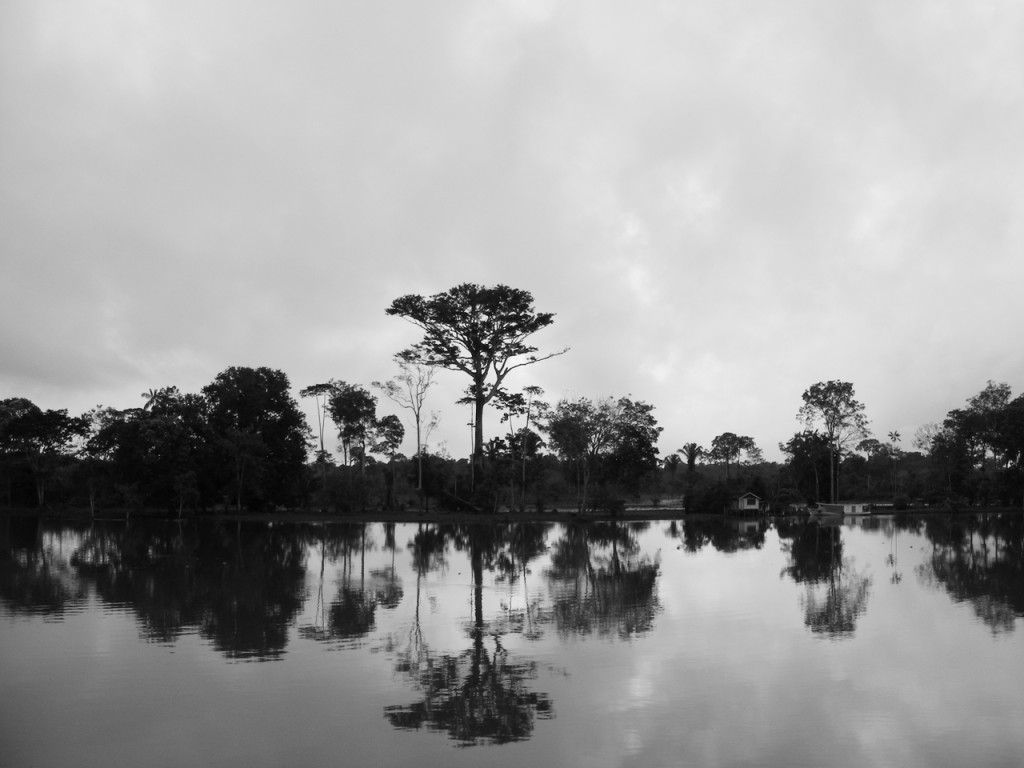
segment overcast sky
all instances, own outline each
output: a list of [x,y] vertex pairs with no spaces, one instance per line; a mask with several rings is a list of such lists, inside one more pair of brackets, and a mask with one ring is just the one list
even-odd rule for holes
[[[819,380],[851,380],[878,438],[897,428],[907,449],[916,427],[942,418],[993,379],[1024,389],[1024,7],[1018,0],[697,0],[682,2],[131,0],[2,0],[0,9],[0,397],[27,396],[45,409],[141,406],[143,390],[170,385],[195,393],[229,365],[283,369],[296,389],[333,377],[368,386],[395,373],[391,355],[420,338],[412,324],[384,314],[392,299],[407,293],[433,294],[462,282],[503,283],[533,292],[538,310],[556,313],[555,324],[534,337],[543,352],[571,346],[570,353],[514,373],[509,386],[541,385],[549,399],[630,395],[653,404],[663,430],[662,454],[727,431],[753,436],[770,458],[796,430],[802,391]],[[441,439],[453,455],[469,452],[468,409],[451,405],[466,382],[445,371],[427,406],[442,412]]]

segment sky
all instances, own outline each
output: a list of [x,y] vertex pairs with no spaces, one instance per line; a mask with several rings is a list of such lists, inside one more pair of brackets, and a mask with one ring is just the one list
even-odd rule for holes
[[[540,352],[571,351],[511,375],[509,387],[541,386],[547,400],[628,395],[656,406],[663,455],[727,431],[752,437],[770,459],[796,430],[802,392],[817,381],[852,381],[876,438],[898,429],[907,449],[918,426],[941,419],[994,379],[1024,392],[1024,58],[1024,5],[1014,0],[835,0],[700,0],[669,2],[216,0],[3,0],[0,11],[0,397],[25,396],[44,408],[134,407],[152,386],[197,392],[228,366],[267,366],[286,372],[295,390],[332,378],[366,386],[396,374],[392,355],[420,339],[415,326],[384,311],[399,295],[440,293],[459,283],[504,284],[532,292],[537,311],[555,313],[555,323],[532,337]],[[442,370],[425,406],[441,416],[431,444],[456,456],[469,453],[469,408],[453,405],[467,381]],[[409,415],[382,399],[379,412]]]

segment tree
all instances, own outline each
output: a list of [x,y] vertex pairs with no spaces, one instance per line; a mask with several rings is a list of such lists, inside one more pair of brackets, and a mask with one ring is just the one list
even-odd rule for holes
[[527,486],[527,463],[529,458],[535,455],[542,442],[537,434],[531,430],[531,422],[536,423],[547,411],[549,407],[548,403],[539,399],[545,390],[537,386],[533,385],[523,388],[526,395],[525,420],[524,426],[518,433],[518,440],[510,440],[510,446],[514,443],[518,444],[522,463],[522,509],[525,510]]
[[668,483],[669,492],[673,493],[677,491],[677,486],[676,479],[679,467],[682,465],[683,461],[678,452],[673,452],[664,457],[661,461],[661,464],[668,476]]
[[831,501],[836,503],[838,494],[838,465],[837,458],[851,439],[868,437],[867,422],[863,404],[856,400],[853,385],[848,382],[833,380],[826,382],[818,382],[805,391],[802,396],[804,404],[798,412],[798,419],[811,429],[820,424],[829,447],[830,469]]
[[[821,483],[822,475],[829,472],[831,466],[829,444],[825,436],[815,431],[805,430],[804,432],[795,434],[788,442],[779,444],[780,451],[789,456],[789,466],[794,484],[804,498],[813,498],[817,502],[822,500]],[[809,486],[813,481],[813,494]]]
[[1010,400],[1011,388],[1007,383],[999,383],[989,380],[983,390],[976,395],[968,399],[969,410],[975,422],[980,452],[980,469],[984,472],[989,454],[995,455],[996,451],[995,444],[998,440],[1003,412]]
[[365,468],[367,441],[371,438],[376,422],[376,398],[360,385],[332,381],[333,389],[328,398],[327,405],[330,414],[338,429],[345,462],[347,465],[354,454],[358,457],[361,473]]
[[737,460],[742,452],[746,452],[749,461],[761,461],[761,452],[752,437],[746,436],[740,436],[730,431],[719,435],[714,438],[709,456],[712,460],[724,462],[726,466],[726,484],[728,485],[730,478],[729,468],[731,462]]
[[374,429],[372,451],[382,453],[388,457],[391,470],[391,474],[386,503],[389,508],[393,506],[394,500],[395,470],[394,464],[395,456],[404,438],[405,430],[400,419],[391,413],[375,421]]
[[208,403],[209,422],[217,449],[234,469],[231,483],[234,487],[236,506],[239,511],[245,506],[243,499],[246,489],[251,495],[253,503],[260,505],[292,502],[305,469],[309,429],[304,416],[291,394],[288,378],[282,371],[266,368],[231,367],[216,376],[214,381],[201,390]]
[[641,478],[658,466],[656,443],[661,430],[652,414],[653,405],[623,397],[616,400],[609,398],[595,403],[585,397],[573,401],[563,400],[556,405],[543,428],[548,433],[550,445],[564,459],[576,468],[579,505],[581,512],[587,508],[589,483],[595,471],[599,471],[602,482],[616,481],[629,490],[635,490]]
[[662,431],[653,415],[654,406],[641,401],[624,397],[618,399],[613,448],[608,460],[616,481],[629,491],[636,493],[642,479],[659,466],[657,442]]
[[163,389],[151,388],[150,389],[140,395],[146,401],[142,409],[148,411],[150,407],[154,404],[161,393]]
[[684,508],[688,513],[691,509],[691,504],[696,476],[696,461],[705,454],[704,448],[695,442],[691,442],[686,444],[676,452],[683,457],[686,461],[687,468],[686,473],[686,494],[684,502]]
[[862,440],[857,444],[856,449],[866,455],[867,480],[866,490],[870,498],[871,495],[871,471],[873,459],[878,456],[886,452],[886,448],[876,438],[867,438]]
[[0,401],[0,453],[19,456],[28,466],[34,479],[38,506],[44,507],[47,481],[56,469],[70,455],[73,440],[86,434],[88,425],[85,419],[69,416],[66,409],[44,411],[30,401],[23,398],[11,398]]
[[934,439],[941,431],[941,426],[933,422],[929,422],[919,427],[915,432],[912,445],[925,455],[931,452]]
[[299,393],[300,397],[313,397],[315,402],[319,443],[319,450],[317,454],[317,461],[321,469],[322,488],[326,491],[326,471],[328,454],[325,449],[324,438],[325,423],[328,413],[328,400],[334,389],[334,382],[326,382],[302,388]]
[[531,335],[553,323],[554,314],[535,312],[533,305],[533,297],[529,292],[500,285],[490,287],[465,283],[429,297],[410,294],[394,300],[385,313],[406,318],[424,332],[423,339],[402,353],[410,361],[461,372],[471,378],[468,393],[474,407],[474,463],[481,467],[483,462],[483,410],[501,391],[506,377],[514,370],[563,354],[567,349],[537,357],[537,349],[526,341]]
[[1016,493],[1020,493],[1021,502],[1024,503],[1024,394],[1009,402],[1002,410],[999,429],[994,440],[993,445],[1007,474],[1007,480]]
[[[544,390],[537,386],[532,385],[524,388],[522,392],[511,393],[499,391],[495,398],[496,405],[502,411],[501,422],[509,424],[509,431],[503,438],[507,445],[511,468],[509,475],[510,508],[516,508],[515,482],[517,473],[515,464],[517,455],[521,462],[521,495],[518,507],[523,510],[526,504],[527,474],[527,461],[531,456],[535,456],[542,442],[537,434],[531,430],[531,424],[535,425],[537,420],[546,412],[549,406],[545,401],[539,399]],[[524,423],[522,427],[516,428],[515,424],[518,417],[523,417]]]
[[614,436],[615,406],[610,397],[596,404],[587,398],[580,398],[574,401],[562,400],[556,405],[543,428],[547,432],[552,449],[565,460],[575,467],[576,473],[578,504],[580,511],[586,510],[587,505],[589,481],[598,457],[610,450]]
[[433,383],[433,376],[435,369],[416,361],[410,353],[407,351],[394,356],[401,372],[385,383],[374,381],[371,386],[382,390],[386,397],[402,407],[411,411],[414,418],[416,437],[417,477],[417,491],[423,492],[423,461],[424,443],[437,422],[436,417],[424,427],[422,422],[423,408],[427,392]]
[[669,472],[672,477],[674,477],[679,467],[683,462],[679,453],[671,453],[662,460],[662,466]]
[[888,432],[889,444],[887,451],[889,456],[893,496],[895,498],[897,494],[897,462],[901,456],[902,452],[897,445],[901,440],[901,436],[898,430]]
[[214,440],[208,426],[207,401],[199,395],[181,393],[176,386],[150,390],[147,406],[120,411],[112,408],[96,409],[87,414],[90,427],[88,438],[79,452],[80,465],[86,472],[91,507],[94,511],[104,489],[116,490],[126,511],[143,506],[176,508],[180,517],[186,505],[200,506],[204,490],[212,495],[221,463],[215,455]]
[[990,466],[1002,464],[1000,445],[1004,438],[1005,422],[1010,411],[1010,387],[1006,384],[997,384],[990,380],[981,392],[967,400],[967,407],[949,410],[940,430],[931,437],[931,459],[945,473],[948,496],[984,501],[997,491],[1000,478],[989,471]]

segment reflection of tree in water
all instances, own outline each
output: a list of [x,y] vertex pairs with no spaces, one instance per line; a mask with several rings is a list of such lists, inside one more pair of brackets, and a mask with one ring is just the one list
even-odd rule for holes
[[[485,623],[483,612],[483,574],[485,567],[506,575],[525,573],[525,563],[539,552],[536,533],[519,526],[476,525],[439,528],[426,531],[421,527],[413,546],[414,562],[418,565],[416,614],[407,649],[396,654],[396,670],[408,677],[423,698],[410,704],[385,707],[384,715],[394,727],[404,729],[427,729],[445,733],[462,746],[505,743],[530,738],[536,720],[554,716],[547,695],[530,691],[527,683],[536,677],[536,662],[515,661],[501,645],[501,631]],[[425,643],[419,623],[420,579],[429,563],[444,563],[445,540],[449,540],[459,549],[468,550],[473,574],[473,620],[467,629],[473,644],[469,649],[457,654],[432,653]]]
[[[83,593],[90,584],[105,603],[128,606],[139,620],[143,639],[170,643],[186,631],[196,631],[227,657],[245,659],[268,659],[280,656],[287,642],[288,626],[301,608],[303,579],[305,571],[305,548],[300,538],[279,528],[239,523],[206,525],[158,522],[134,521],[130,523],[91,524],[76,535],[74,549],[64,555],[67,572],[78,584],[76,591]],[[32,557],[47,557],[45,549],[38,549]],[[41,572],[43,586],[49,577]]]
[[444,571],[447,567],[446,556],[450,538],[435,525],[420,523],[414,536],[407,546],[412,555],[412,562],[416,575],[414,610],[412,623],[408,635],[408,641],[403,648],[400,640],[394,636],[385,640],[385,650],[397,654],[396,671],[411,677],[418,676],[421,665],[425,664],[429,654],[423,635],[420,619],[422,600],[422,585],[425,575],[433,570]]
[[1024,520],[1018,515],[981,515],[969,517],[941,516],[928,517],[924,532],[933,545],[931,555],[917,570],[918,577],[924,583],[943,587],[955,600],[969,602],[980,620],[994,633],[1014,631],[1017,617],[1024,615]]
[[[321,641],[340,641],[346,647],[368,635],[374,629],[377,607],[395,608],[403,597],[401,583],[393,566],[367,571],[365,562],[366,552],[374,550],[375,544],[366,523],[321,526],[319,530],[320,567],[313,623],[299,628],[300,637]],[[325,567],[328,560],[341,563],[336,596],[329,604],[325,603],[324,587]],[[385,527],[385,546],[393,542],[393,529],[390,540]]]
[[650,631],[658,608],[655,586],[659,568],[658,555],[653,559],[640,553],[636,535],[650,523],[601,522],[588,525],[567,525],[561,539],[554,545],[548,577],[551,583],[554,604],[553,617],[561,635],[597,633],[602,636],[615,634],[623,638]]
[[280,657],[287,643],[288,629],[302,608],[307,550],[303,538],[278,526],[272,528],[256,523],[215,526],[220,536],[214,542],[220,552],[232,557],[222,565],[220,575],[213,571],[211,555],[203,552],[209,536],[204,534],[198,560],[201,584],[209,585],[211,593],[203,608],[200,635],[212,639],[214,648],[232,658],[264,660]]
[[790,564],[782,573],[805,585],[806,590],[801,601],[805,616],[805,624],[814,632],[833,638],[851,637],[855,631],[857,618],[866,611],[867,599],[871,584],[871,579],[854,571],[851,560],[842,558],[843,546],[840,527],[820,525],[816,523],[785,523],[779,527],[780,540],[789,542],[783,545],[790,558]]
[[63,529],[56,531],[45,530],[38,518],[23,518],[7,517],[0,521],[0,597],[12,612],[57,617],[86,600],[87,587],[70,566],[69,558],[78,537],[66,536]]
[[[683,522],[681,536],[684,550],[691,553],[697,552],[710,544],[715,550],[726,553],[762,548],[765,541],[765,524],[759,520],[733,519],[723,518],[721,519],[688,519]],[[679,526],[674,521],[665,533],[676,538],[680,537]]]
[[194,526],[179,523],[158,527],[142,521],[128,524],[93,525],[89,528],[72,560],[77,571],[95,584],[98,594],[108,603],[130,605],[141,626],[141,637],[148,641],[172,643],[183,633],[201,624],[203,613],[202,597],[211,595],[212,590],[201,588],[200,581],[207,570],[197,566],[199,539]]
[[[506,527],[504,547],[495,554],[492,570],[496,572],[495,582],[507,585],[507,595],[501,602],[503,613],[495,628],[498,632],[519,634],[529,639],[539,639],[543,633],[543,627],[550,621],[550,612],[544,610],[539,596],[530,594],[530,575],[529,563],[547,551],[547,532],[552,526],[548,523],[520,523]],[[522,601],[516,599],[517,589],[522,593]]]

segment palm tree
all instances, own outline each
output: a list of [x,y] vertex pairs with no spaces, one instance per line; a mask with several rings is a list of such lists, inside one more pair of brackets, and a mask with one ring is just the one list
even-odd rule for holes
[[142,410],[146,411],[150,409],[160,395],[163,390],[156,388],[150,388],[148,391],[141,393],[141,397],[146,400]]
[[690,442],[676,452],[686,459],[687,467],[687,473],[686,477],[687,487],[684,503],[686,511],[689,512],[695,477],[695,466],[696,462],[704,453],[704,449],[694,442]]
[[893,496],[897,496],[897,487],[896,462],[899,455],[899,450],[895,445],[900,442],[901,436],[898,430],[888,432],[888,436],[890,443],[890,452],[891,471],[893,491]]
[[678,453],[671,453],[662,460],[662,466],[668,471],[670,479],[669,484],[671,493],[675,491],[675,479],[677,472],[682,460]]

